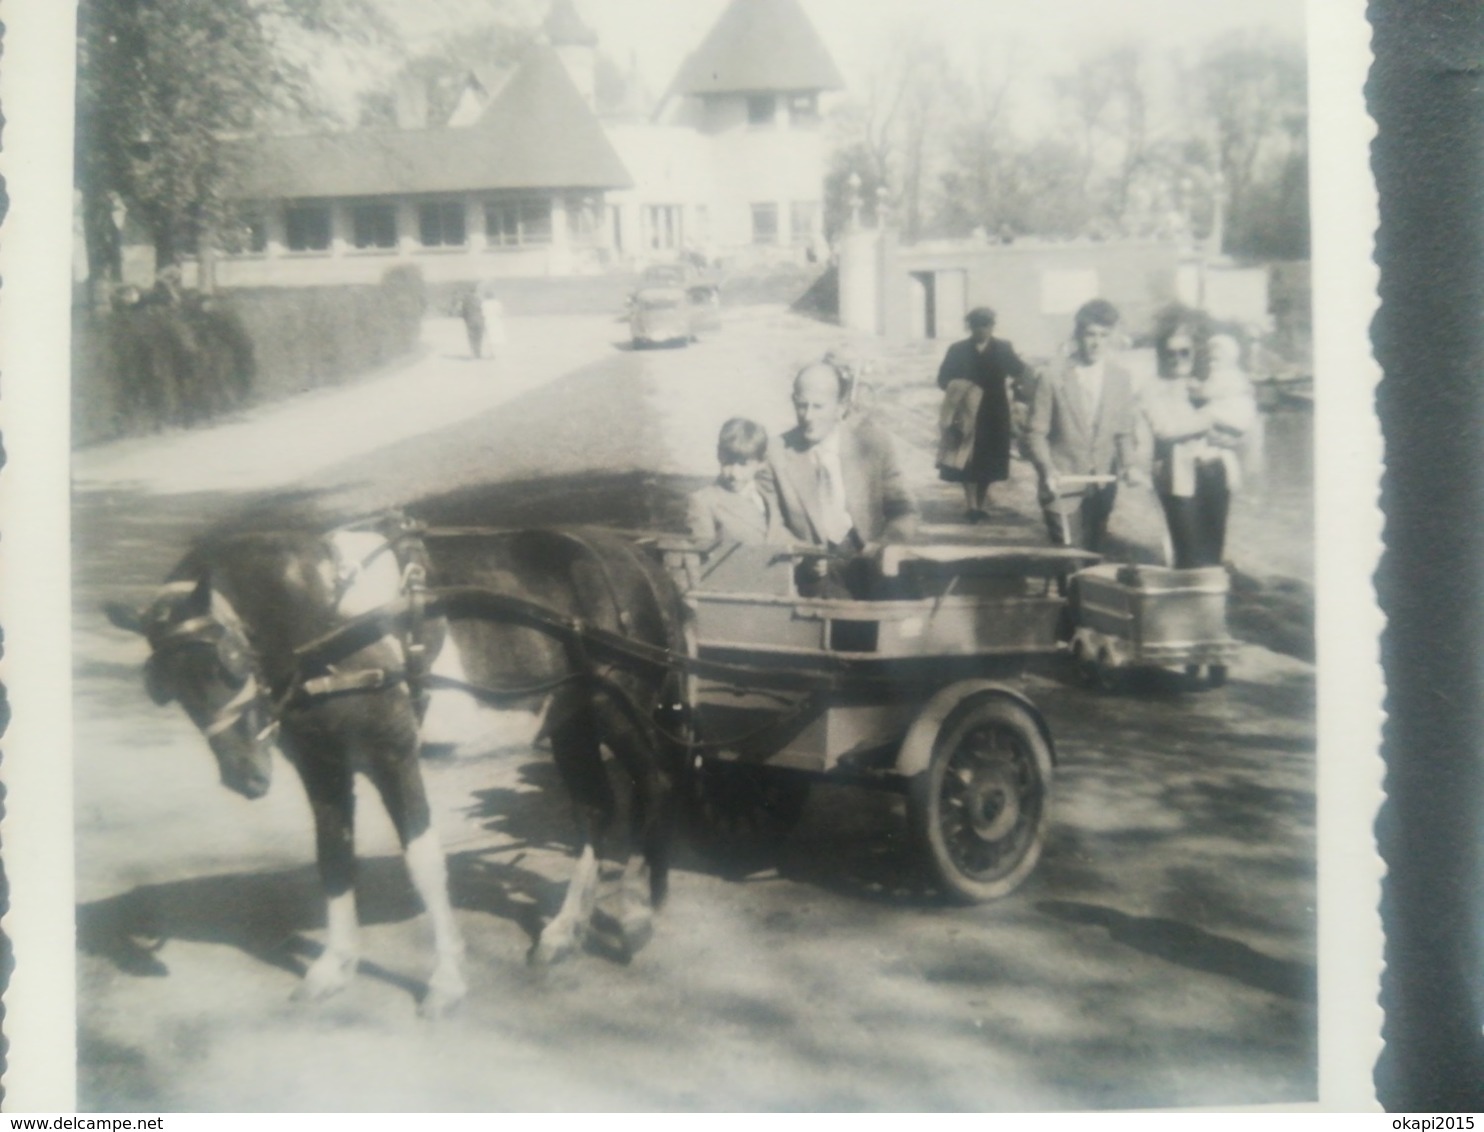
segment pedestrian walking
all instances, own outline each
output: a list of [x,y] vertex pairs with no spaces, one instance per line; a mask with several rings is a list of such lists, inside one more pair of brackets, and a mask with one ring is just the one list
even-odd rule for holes
[[461,294],[456,307],[457,313],[465,323],[471,355],[475,359],[482,357],[486,324],[482,304],[476,287],[471,286]]

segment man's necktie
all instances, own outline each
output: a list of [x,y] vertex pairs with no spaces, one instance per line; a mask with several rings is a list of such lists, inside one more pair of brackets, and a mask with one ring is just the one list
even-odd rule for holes
[[829,543],[843,543],[849,534],[853,524],[846,508],[842,490],[830,468],[829,461],[816,456],[817,484],[821,506],[822,534]]

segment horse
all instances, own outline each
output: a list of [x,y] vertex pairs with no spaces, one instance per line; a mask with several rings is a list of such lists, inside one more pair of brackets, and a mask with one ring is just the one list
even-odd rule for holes
[[[464,997],[463,944],[451,909],[444,856],[434,832],[419,762],[419,726],[430,688],[457,687],[489,702],[544,704],[543,729],[576,815],[579,856],[560,909],[534,941],[527,960],[549,965],[570,955],[596,930],[627,958],[650,938],[650,915],[666,898],[676,782],[685,760],[658,722],[676,693],[664,664],[604,663],[588,655],[589,631],[645,648],[652,659],[684,647],[679,595],[662,568],[633,542],[607,531],[531,530],[423,538],[401,515],[326,532],[248,532],[209,540],[186,554],[142,611],[112,602],[105,608],[114,625],[144,635],[152,650],[143,670],[146,689],[157,705],[177,701],[206,738],[223,785],[252,800],[269,790],[274,743],[297,771],[312,805],[319,872],[327,907],[326,949],[306,971],[295,997],[319,1000],[348,986],[358,964],[352,778],[367,774],[393,820],[414,885],[431,919],[437,960],[420,1008],[424,1015],[440,1015]],[[597,910],[603,861],[616,862],[623,871],[617,916]],[[432,660],[443,649],[458,650],[458,678],[434,673]],[[647,900],[635,900],[628,887],[636,872],[649,874]],[[460,595],[461,602],[441,603],[440,591]],[[641,850],[638,871],[629,862],[635,845]]]

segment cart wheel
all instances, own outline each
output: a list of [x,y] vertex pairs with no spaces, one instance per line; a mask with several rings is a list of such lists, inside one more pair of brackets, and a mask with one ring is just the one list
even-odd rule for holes
[[1106,647],[1099,651],[1094,668],[1095,680],[1098,688],[1107,693],[1116,693],[1122,690],[1125,674],[1122,669],[1115,664],[1111,653]]
[[728,844],[783,837],[798,824],[809,796],[811,783],[804,775],[778,769],[728,761],[706,760],[696,770],[695,815],[703,841]]
[[1226,684],[1228,676],[1228,669],[1226,665],[1214,664],[1208,667],[1207,674],[1207,686],[1214,689],[1222,687]]
[[994,899],[1010,893],[1029,875],[1038,860],[1050,815],[1051,751],[1029,709],[1003,696],[991,694],[969,697],[949,714],[938,731],[928,768],[912,778],[909,794],[909,812],[913,837],[947,896],[967,904]]

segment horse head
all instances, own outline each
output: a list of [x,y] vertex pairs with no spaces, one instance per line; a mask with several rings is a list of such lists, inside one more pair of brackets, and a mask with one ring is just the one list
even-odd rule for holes
[[217,761],[222,784],[251,800],[265,795],[271,782],[273,738],[277,728],[270,694],[261,677],[245,626],[225,596],[213,588],[209,572],[198,578],[167,582],[142,611],[111,601],[104,609],[115,626],[144,635],[152,650],[144,669],[145,688],[156,705],[177,701],[206,738]]

